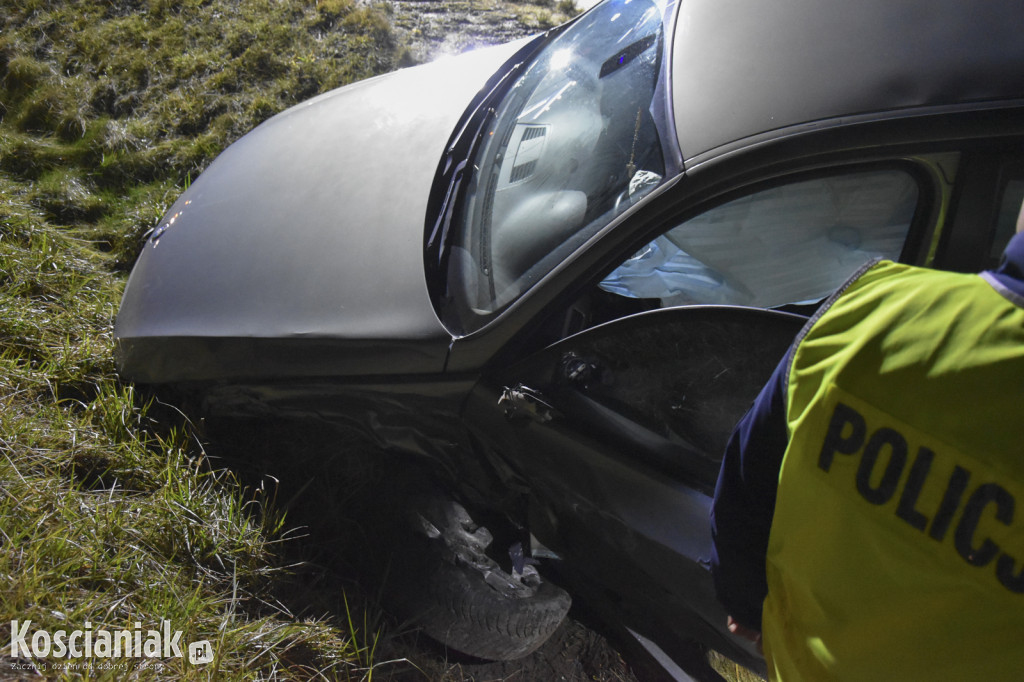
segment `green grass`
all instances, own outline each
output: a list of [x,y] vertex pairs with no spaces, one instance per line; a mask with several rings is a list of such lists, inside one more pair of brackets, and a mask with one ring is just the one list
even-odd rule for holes
[[[231,142],[283,109],[327,90],[411,63],[410,49],[395,35],[388,6],[339,0],[0,0],[0,678],[26,676],[10,667],[32,663],[10,659],[11,621],[32,621],[32,630],[58,630],[156,628],[166,619],[183,632],[182,641],[211,640],[217,658],[202,668],[176,658],[154,662],[130,661],[127,670],[41,668],[51,677],[126,679],[381,679],[396,671],[434,678],[405,661],[382,661],[380,613],[359,591],[346,592],[329,563],[340,561],[334,536],[360,534],[344,516],[344,501],[352,484],[343,465],[329,476],[303,470],[279,487],[271,470],[226,466],[184,415],[118,380],[113,362],[113,324],[124,283],[148,233],[185,187]],[[506,9],[529,29],[544,28],[577,12],[572,0],[519,3]],[[299,522],[330,515],[329,532],[300,537]],[[498,0],[474,0],[469,10],[490,11]],[[313,509],[302,509],[303,496],[325,501]]]
[[[245,490],[230,472],[210,468],[201,449],[179,419],[150,417],[155,408],[116,380],[111,360],[111,325],[120,291],[120,278],[111,273],[112,260],[66,230],[47,225],[30,206],[20,205],[10,182],[5,182],[0,264],[4,316],[0,324],[0,593],[0,642],[10,642],[10,620],[32,620],[34,629],[75,629],[90,621],[95,628],[124,629],[137,621],[154,628],[165,618],[184,633],[183,640],[212,639],[218,658],[206,668],[194,668],[183,659],[166,659],[163,668],[137,667],[132,674],[139,679],[206,679],[211,672],[219,679],[273,678],[282,673],[304,677],[319,669],[333,679],[362,679],[373,662],[364,654],[375,633],[295,618],[276,603],[275,591],[289,581],[278,546],[286,538],[285,523],[266,484]],[[0,653],[0,676],[8,663],[6,645]]]
[[744,667],[722,655],[715,651],[709,652],[709,661],[714,670],[724,677],[729,682],[762,682],[766,679],[759,674]]
[[346,599],[331,617],[295,615],[286,604],[299,574],[310,569],[293,565],[289,526],[270,479],[242,484],[235,474],[212,465],[185,419],[118,381],[112,359],[112,327],[125,279],[147,233],[178,194],[225,146],[277,111],[328,89],[394,68],[400,51],[384,13],[352,2],[277,2],[273,0],[84,0],[65,2],[4,0],[0,20],[0,570],[0,677],[10,675],[10,622],[31,620],[33,630],[109,629],[156,628],[165,618],[189,640],[209,639],[217,657],[207,666],[194,667],[184,658],[132,664],[107,677],[121,679],[364,679],[372,676],[378,632],[372,617]]

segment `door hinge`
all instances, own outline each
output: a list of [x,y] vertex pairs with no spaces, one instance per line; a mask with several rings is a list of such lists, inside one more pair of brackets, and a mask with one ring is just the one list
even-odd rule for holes
[[524,419],[528,419],[541,423],[546,423],[558,416],[558,412],[539,392],[520,383],[513,387],[504,387],[498,402],[499,407],[503,408],[506,418],[511,421]]

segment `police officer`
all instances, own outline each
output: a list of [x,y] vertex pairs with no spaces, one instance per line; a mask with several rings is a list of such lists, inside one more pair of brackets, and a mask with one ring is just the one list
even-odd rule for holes
[[942,272],[883,261],[865,266],[809,322],[733,434],[724,457],[711,516],[714,539],[713,571],[719,598],[730,614],[729,629],[762,645],[771,678],[785,680],[1024,680],[1024,231],[1024,209],[999,269],[975,275]]

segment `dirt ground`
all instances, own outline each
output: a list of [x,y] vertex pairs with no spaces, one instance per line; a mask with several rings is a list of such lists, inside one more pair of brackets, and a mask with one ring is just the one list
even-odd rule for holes
[[[397,682],[432,680],[447,682],[544,682],[548,681],[571,682],[637,682],[637,678],[623,658],[603,636],[570,618],[566,620],[545,644],[533,654],[515,661],[493,662],[470,660],[446,653],[437,645],[428,641],[413,640],[397,649],[396,654],[406,645],[410,648],[402,653],[409,661],[398,666],[393,679]],[[388,677],[387,664],[376,671]]]
[[568,10],[592,5],[595,0],[577,0],[575,4],[543,0],[388,0],[392,22],[399,39],[409,50],[415,61],[424,62],[482,47],[507,42],[541,32],[566,21],[578,12]]

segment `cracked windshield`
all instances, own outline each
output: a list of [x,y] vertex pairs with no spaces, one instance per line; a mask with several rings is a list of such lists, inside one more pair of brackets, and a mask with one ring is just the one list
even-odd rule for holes
[[641,0],[613,0],[597,7],[545,47],[499,103],[473,160],[474,172],[462,210],[462,240],[450,253],[456,289],[473,315],[486,316],[505,307],[589,237],[659,183],[665,173],[661,144],[652,110],[661,63],[664,4]]

